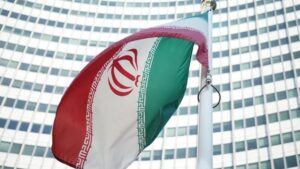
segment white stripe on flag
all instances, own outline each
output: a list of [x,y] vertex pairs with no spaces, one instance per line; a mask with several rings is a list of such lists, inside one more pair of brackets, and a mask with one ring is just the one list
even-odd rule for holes
[[[139,151],[137,128],[137,107],[139,92],[141,76],[142,76],[146,60],[152,47],[157,39],[158,38],[149,38],[147,39],[139,40],[126,44],[123,48],[114,58],[119,58],[123,56],[127,56],[134,57],[130,49],[137,49],[137,67],[138,71],[136,73],[129,61],[124,59],[120,61],[121,66],[129,73],[133,75],[139,75],[137,87],[132,84],[125,76],[120,73],[120,69],[115,68],[116,74],[118,74],[117,82],[120,82],[124,86],[120,88],[112,79],[111,71],[112,67],[112,62],[108,64],[106,70],[104,70],[96,90],[93,102],[93,136],[91,148],[88,154],[84,167],[87,168],[111,169],[127,167],[128,163],[135,159]],[[109,85],[109,79],[113,88],[120,92],[127,92],[133,89],[127,96],[123,97],[119,96],[114,93]]]

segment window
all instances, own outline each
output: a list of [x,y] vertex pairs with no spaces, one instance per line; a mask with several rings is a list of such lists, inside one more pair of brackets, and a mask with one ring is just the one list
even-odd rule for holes
[[288,44],[288,38],[284,38],[280,39],[280,41],[281,45]]
[[184,148],[180,148],[182,149],[177,149],[176,154],[176,158],[179,159],[187,157],[186,156],[186,149]]
[[282,158],[277,158],[279,159],[275,159],[273,160],[274,168],[275,169],[281,169],[286,168],[284,166],[284,162]]
[[254,36],[257,35],[257,30],[251,30],[250,32],[250,36]]
[[215,123],[217,124],[213,124],[213,132],[220,132],[221,130],[221,124],[219,123]]
[[291,78],[295,77],[294,74],[293,70],[289,71],[287,71],[286,70],[285,75],[287,79],[289,78]]
[[295,167],[297,167],[297,160],[295,154],[294,156],[290,156],[286,157],[286,161],[287,165],[288,168]]
[[0,118],[0,127],[3,128],[4,128],[7,120],[5,119]]
[[280,91],[282,92],[277,92],[277,96],[278,100],[282,100],[287,98],[286,92],[284,91]]
[[169,128],[168,127],[166,136],[169,137],[174,137],[175,135],[176,129],[174,128]]
[[[267,28],[265,27],[261,28],[259,28],[259,33],[262,34],[267,32]],[[263,49],[266,48],[268,44],[266,41],[265,43],[261,44],[261,48]],[[259,17],[262,15],[260,14],[258,17]],[[264,47],[265,48],[263,48],[263,47]]]
[[248,169],[258,169],[259,168],[258,163],[253,163],[248,165]]
[[[251,51],[258,51],[258,44],[254,45],[251,45]],[[258,64],[253,65],[253,68],[258,67],[260,66],[260,62],[258,60]]]
[[241,108],[242,106],[242,100],[238,100],[234,101],[234,108]]
[[231,122],[224,122],[223,125],[223,131],[228,131],[232,130],[232,126]]
[[165,159],[174,159],[174,149],[169,149],[165,151]]
[[275,99],[275,94],[273,93],[269,94],[268,93],[266,97],[268,98],[266,98],[267,102],[271,102],[275,101],[276,97]]
[[221,153],[221,145],[214,145],[213,148],[213,155],[220,155]]
[[251,127],[255,126],[255,119],[253,118],[248,118],[250,119],[246,119],[246,127]]
[[283,78],[283,73],[279,73],[275,74],[275,80],[278,81],[283,80],[284,76]]
[[250,68],[250,63],[245,63],[241,64],[241,70],[245,70]]
[[239,167],[238,165],[236,169],[246,169],[246,166],[244,165],[239,165]]
[[36,107],[36,103],[32,102],[28,102],[27,105],[26,110],[34,111]]
[[30,155],[31,156],[33,152],[34,146],[29,145],[25,145],[25,146],[22,153],[24,155]]
[[291,132],[287,133],[284,133],[283,136],[283,143],[286,143],[293,142],[293,136]]
[[259,148],[261,148],[268,147],[269,143],[268,145],[268,137],[265,137],[261,138],[258,140],[259,144]]
[[273,64],[281,62],[281,57],[280,56],[276,56],[272,58],[272,60]]
[[272,113],[274,114],[270,114],[268,115],[269,119],[269,123],[278,122],[278,118],[277,113]]
[[261,169],[271,169],[271,165],[270,161],[265,161],[261,162]]
[[255,139],[251,139],[253,140],[248,140],[247,142],[247,146],[248,150],[256,149],[257,147],[257,143]]
[[194,148],[189,148],[188,151],[188,157],[193,158],[191,157],[196,157],[197,155],[197,148],[196,147]]
[[[297,34],[296,36],[292,36],[291,38],[291,42],[295,42],[299,41],[299,38]],[[295,24],[296,24],[296,23],[295,22]]]
[[45,92],[52,93],[54,88],[53,86],[47,85],[46,84],[45,91]]
[[26,104],[26,102],[22,100],[17,100],[16,106],[15,107],[17,108],[24,109],[24,108]]
[[18,122],[14,120],[10,120],[8,127],[8,129],[12,129],[15,130],[17,128]]
[[253,104],[253,98],[246,98],[244,101],[245,107],[250,106],[254,105]]
[[295,118],[300,117],[300,109],[293,109],[295,110],[291,110],[291,118]]
[[46,134],[50,134],[52,129],[53,128],[49,125],[45,125],[43,129],[43,133]]
[[22,146],[21,144],[14,143],[13,142],[12,147],[10,152],[12,153],[19,154],[20,151]]
[[29,123],[25,122],[22,122],[19,128],[20,131],[27,131],[29,126]]
[[269,76],[264,76],[264,82],[267,83],[273,82],[273,76],[271,75],[267,75]]
[[49,69],[48,67],[41,67],[40,70],[40,72],[45,74],[48,73]]
[[240,65],[233,65],[232,68],[233,71],[239,71],[240,69]]
[[151,156],[151,152],[149,151],[143,151],[140,155],[140,159],[143,161],[149,161]]
[[235,144],[236,148],[236,152],[245,151],[245,142],[243,141],[239,141],[241,142],[236,142]]
[[297,89],[290,89],[292,90],[288,90],[287,95],[288,98],[295,97],[297,97],[298,96]]
[[235,33],[236,34],[232,34],[231,37],[232,40],[239,38],[239,34]]
[[196,135],[198,132],[197,126],[190,126],[189,129],[189,135]]
[[161,160],[162,158],[162,151],[160,150],[154,150],[153,153],[153,160]]
[[[222,73],[228,73],[229,71],[229,67],[227,66],[223,67],[222,68]],[[197,91],[198,93],[198,88]]]
[[50,105],[49,112],[50,113],[55,113],[57,108],[58,107],[54,105]]
[[188,108],[186,107],[180,107],[179,109],[179,113],[180,115],[184,115],[188,113]]
[[[229,56],[229,50],[222,51],[222,57],[226,57],[226,56]],[[228,69],[229,70],[229,67],[227,66]],[[228,37],[227,37],[228,38]],[[227,40],[228,40],[228,39]]]
[[262,83],[262,78],[260,76],[259,78],[255,78],[254,81],[254,85],[261,85]]
[[242,32],[241,34],[240,32],[241,38],[246,37],[248,36],[248,32]]
[[42,112],[46,112],[47,110],[48,105],[46,104],[40,103],[38,107],[38,111]]
[[35,150],[34,156],[35,155],[36,156],[43,157],[45,152],[45,147],[43,147],[37,146]]
[[52,68],[50,74],[54,75],[58,75],[59,73],[59,69],[56,68]]
[[258,117],[257,118],[257,125],[262,125],[266,124],[266,119],[265,115],[263,115]]
[[220,53],[218,52],[213,52],[213,58],[217,58],[220,57]]
[[274,47],[278,46],[279,45],[279,41],[278,40],[275,40],[271,41],[271,46]]
[[269,58],[265,58],[267,59],[263,59],[263,65],[267,65],[271,64],[271,59]]
[[233,89],[240,89],[241,87],[241,82],[234,82],[233,85]]
[[222,87],[222,91],[226,91],[230,90],[230,84],[228,82],[227,84],[223,84]]
[[28,82],[26,82],[23,84],[23,88],[29,90],[31,90],[32,86],[32,83]]
[[226,167],[223,169],[233,169],[233,167]]
[[244,88],[249,87],[253,86],[252,85],[251,81],[252,82],[251,80],[244,80],[243,82],[243,86]]
[[244,128],[244,123],[243,119],[241,120],[236,120],[235,123],[235,129],[239,129]]
[[256,96],[254,99],[254,103],[255,105],[264,103],[264,101],[263,96]]
[[231,108],[231,102],[230,101],[228,102],[223,102],[222,105],[222,110],[230,110]]
[[280,112],[279,116],[280,114],[280,120],[282,121],[290,119],[289,112],[290,111],[282,111],[284,112]]
[[[252,63],[252,68],[260,67],[260,61],[258,60],[254,61]],[[252,48],[252,47],[251,46],[251,48]],[[256,50],[257,50],[257,49],[256,48]]]
[[193,106],[191,107],[190,108],[190,113],[193,114],[197,114],[198,112],[198,106]]
[[0,144],[0,152],[8,152],[9,148],[11,143],[9,142],[1,141]]
[[296,131],[294,132],[295,138],[295,140],[299,141],[300,139],[300,131]]
[[227,143],[229,144],[224,144],[223,146],[223,150],[224,154],[231,153],[232,153],[232,149],[233,149],[232,147],[232,143]]
[[280,135],[273,135],[275,136],[271,136],[271,142],[272,146],[281,144]]
[[38,133],[40,131],[41,125],[37,124],[33,124],[31,129],[31,133],[32,132]]
[[187,127],[179,127],[177,130],[177,136],[183,136],[187,134]]
[[4,10],[2,8],[1,15],[6,16],[8,16],[9,12],[10,11]]
[[5,78],[4,77],[1,83],[2,85],[9,86],[11,83],[11,79]]
[[15,99],[6,98],[6,100],[4,106],[11,107],[13,107],[15,102]]

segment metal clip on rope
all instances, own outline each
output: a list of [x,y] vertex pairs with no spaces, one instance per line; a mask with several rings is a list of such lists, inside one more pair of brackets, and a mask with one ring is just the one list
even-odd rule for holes
[[207,76],[206,80],[206,84],[202,87],[198,93],[197,98],[199,103],[200,101],[200,95],[202,91],[205,87],[209,86],[209,85],[213,87],[214,90],[216,90],[219,96],[219,99],[217,104],[213,106],[213,108],[217,107],[220,103],[221,99],[221,95],[217,88],[213,85],[212,84],[212,77],[210,73],[208,73]]

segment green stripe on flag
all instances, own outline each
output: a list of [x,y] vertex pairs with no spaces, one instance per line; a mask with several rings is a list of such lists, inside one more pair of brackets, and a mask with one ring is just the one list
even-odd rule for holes
[[155,56],[155,52],[161,39],[162,38],[157,38],[157,39],[153,45],[151,50],[150,51],[144,67],[143,73],[141,81],[139,95],[138,100],[137,121],[138,141],[139,147],[139,151],[141,151],[146,147],[146,143],[145,134],[146,136],[145,129],[145,113],[146,107],[145,109],[146,103],[146,94],[148,81],[154,56]]
[[[145,112],[145,116],[141,120],[143,119],[145,123],[144,137],[146,145],[141,145],[139,141],[140,146],[140,150],[146,146],[152,143],[163,127],[178,107],[184,95],[186,88],[187,81],[188,77],[189,69],[193,47],[193,42],[181,39],[164,37],[160,39],[158,46],[154,44],[155,51],[154,56],[151,60],[151,67],[150,73],[147,78],[146,97],[144,100]],[[139,98],[139,100],[143,92],[141,87]],[[144,72],[148,70],[146,65]],[[139,132],[139,140],[141,136]],[[151,51],[149,57],[151,58]]]

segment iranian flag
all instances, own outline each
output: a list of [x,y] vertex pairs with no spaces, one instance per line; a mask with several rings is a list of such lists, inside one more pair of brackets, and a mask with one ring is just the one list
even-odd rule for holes
[[179,105],[185,93],[194,43],[198,46],[197,58],[203,66],[207,66],[207,48],[206,41],[208,32],[207,13],[196,17],[192,17],[168,24],[143,30],[113,44],[97,56],[82,70],[69,87],[62,98],[57,110],[53,128],[53,141],[52,150],[55,157],[62,162],[76,168],[119,169],[124,169],[132,162],[145,147],[152,143]]

